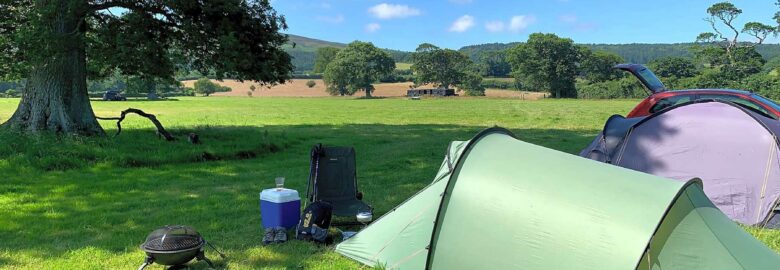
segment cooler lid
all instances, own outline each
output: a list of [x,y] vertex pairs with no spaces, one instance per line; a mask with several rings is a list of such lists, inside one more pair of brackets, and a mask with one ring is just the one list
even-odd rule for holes
[[260,200],[276,203],[283,203],[287,202],[301,200],[296,190],[281,188],[283,189],[271,188],[273,189],[267,189],[263,190],[260,194]]

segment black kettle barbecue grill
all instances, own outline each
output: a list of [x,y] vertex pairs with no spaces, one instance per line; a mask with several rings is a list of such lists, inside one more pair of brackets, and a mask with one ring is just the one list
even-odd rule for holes
[[183,265],[195,258],[199,261],[205,261],[210,267],[214,267],[213,263],[205,256],[204,249],[207,244],[213,248],[223,259],[225,256],[209,243],[192,227],[180,225],[170,225],[156,230],[151,233],[140,247],[145,252],[147,256],[144,262],[138,269],[142,270],[153,263],[169,266],[169,269],[182,269],[187,268]]

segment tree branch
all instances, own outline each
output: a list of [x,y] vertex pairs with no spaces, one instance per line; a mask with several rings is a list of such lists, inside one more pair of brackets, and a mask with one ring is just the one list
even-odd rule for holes
[[754,47],[758,45],[763,43],[767,37],[771,34],[777,34],[777,28],[772,26],[757,22],[749,22],[744,25],[742,32],[754,37],[757,39],[757,42],[752,45],[747,47]]
[[[711,27],[717,36],[717,38],[722,39],[723,42],[727,44],[729,44],[729,39],[724,36],[717,28],[715,24],[717,24],[716,23],[713,16],[709,18],[705,18],[704,20],[710,23]],[[730,46],[726,46],[727,49]]]
[[157,119],[155,115],[146,113],[141,110],[132,108],[125,109],[127,110],[122,111],[120,117],[96,117],[97,119],[104,120],[117,120],[117,133],[114,135],[117,136],[122,132],[121,123],[125,118],[128,113],[134,113],[139,115],[148,119],[155,125],[157,129],[157,133],[162,136],[168,141],[174,141],[175,137],[170,134]]
[[129,9],[137,8],[140,6],[136,6],[137,2],[135,1],[123,1],[120,0],[116,1],[96,1],[97,3],[90,4],[89,7],[89,11],[93,11],[106,10],[111,8],[115,8],[119,7]]
[[110,10],[112,8],[124,8],[133,11],[153,14],[162,16],[165,18],[165,22],[171,26],[177,26],[175,23],[178,19],[174,13],[169,10],[166,10],[166,6],[159,1],[150,5],[144,5],[144,1],[105,1],[105,2],[89,5],[89,11],[94,12],[102,10]]
[[738,39],[740,32],[733,26],[731,22],[734,19],[732,18],[731,18],[726,21],[724,19],[724,24],[732,30],[735,34],[733,38],[730,42],[730,46],[733,48],[736,47],[738,40]]

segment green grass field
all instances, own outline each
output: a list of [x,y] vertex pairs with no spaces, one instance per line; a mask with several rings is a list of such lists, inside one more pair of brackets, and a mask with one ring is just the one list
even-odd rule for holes
[[396,69],[401,70],[407,70],[411,69],[411,63],[396,63]]
[[512,83],[516,80],[514,78],[508,77],[502,78],[504,77],[488,77],[483,79],[483,80],[488,81],[493,81],[508,82]]
[[[203,144],[192,145],[183,140],[170,143],[157,138],[146,119],[130,115],[121,136],[89,139],[48,135],[32,137],[0,132],[0,269],[135,269],[145,256],[138,248],[150,231],[166,224],[191,224],[227,254],[228,260],[219,259],[211,250],[206,253],[219,264],[231,269],[354,269],[362,266],[335,253],[330,248],[294,241],[281,245],[263,246],[257,194],[263,189],[273,187],[275,176],[285,176],[289,187],[305,193],[309,147],[319,142],[329,145],[353,145],[356,149],[361,191],[381,215],[428,184],[437,170],[449,141],[468,139],[478,131],[496,125],[509,128],[525,141],[575,154],[590,141],[611,114],[627,114],[637,100],[550,100],[530,101],[480,98],[426,99],[415,101],[403,99],[299,98],[269,98],[207,97],[164,101],[92,102],[99,116],[114,116],[127,107],[139,108],[154,114],[174,133],[181,136],[190,132],[200,133]],[[749,229],[774,250],[780,250],[780,232]],[[15,109],[17,99],[0,99],[0,122],[5,121]],[[102,123],[110,135],[116,130],[112,121]],[[194,269],[206,269],[205,264],[199,262]],[[163,269],[157,265],[148,269]]]

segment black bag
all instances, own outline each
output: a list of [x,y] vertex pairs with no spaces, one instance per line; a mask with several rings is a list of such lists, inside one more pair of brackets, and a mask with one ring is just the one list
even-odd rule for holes
[[332,211],[332,205],[323,201],[316,201],[306,207],[303,212],[296,230],[296,237],[298,240],[313,241],[327,244],[329,242],[328,235],[328,229],[331,223]]

